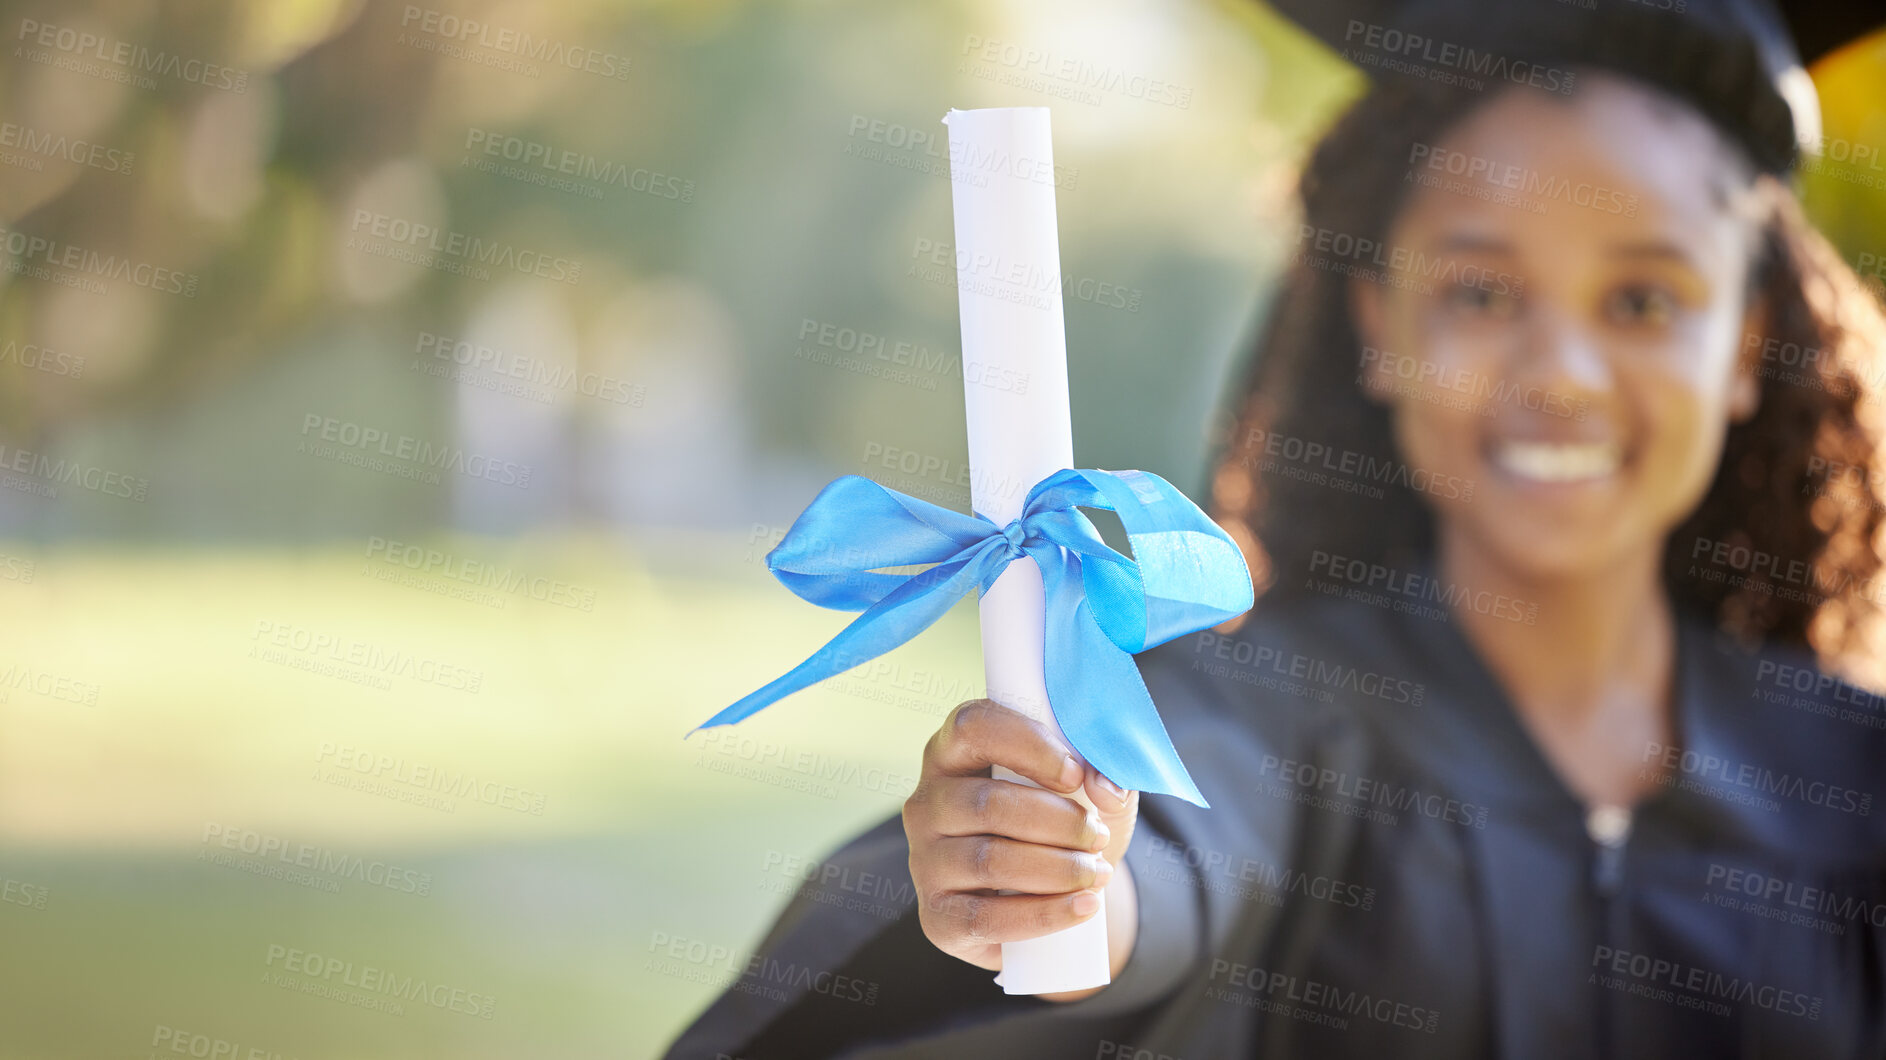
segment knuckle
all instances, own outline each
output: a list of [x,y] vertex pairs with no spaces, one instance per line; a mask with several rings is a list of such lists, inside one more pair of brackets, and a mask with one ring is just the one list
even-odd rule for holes
[[1067,889],[1071,891],[1085,890],[1097,882],[1099,858],[1095,855],[1076,854],[1066,859],[1065,869],[1071,883]]
[[920,777],[903,804],[906,819],[925,810],[934,796],[934,783],[927,777]]
[[1087,809],[1071,799],[1064,798],[1057,811],[1066,833],[1069,837],[1077,840],[1086,835],[1091,824],[1105,825],[1099,819],[1097,814],[1091,814]]
[[982,886],[993,887],[998,873],[999,845],[995,837],[981,836],[973,841],[970,850],[970,877]]
[[914,856],[920,840],[927,830],[924,825],[926,813],[926,805],[923,799],[919,799],[920,787],[918,792],[914,792],[910,798],[906,799],[902,807],[901,816],[907,842]]
[[921,917],[927,917],[936,932],[947,938],[954,938],[959,929],[955,899],[955,893],[944,887],[928,887],[921,892],[924,896]]
[[986,731],[990,723],[990,703],[985,700],[972,700],[959,705],[952,716],[951,731],[953,737],[973,745]]
[[986,824],[997,818],[999,810],[1000,789],[995,781],[987,781],[974,786],[970,800],[970,811],[973,821],[979,824]]
[[995,905],[991,899],[979,896],[965,896],[959,907],[963,932],[969,939],[984,943],[1001,941],[995,937],[997,931]]
[[1065,907],[1053,901],[1042,901],[1031,904],[1029,916],[1035,931],[1050,931],[1060,926],[1060,910]]
[[943,889],[923,887],[920,883],[918,891],[923,896],[919,909],[919,920],[928,936],[934,941],[947,941],[950,935],[949,912],[949,892]]

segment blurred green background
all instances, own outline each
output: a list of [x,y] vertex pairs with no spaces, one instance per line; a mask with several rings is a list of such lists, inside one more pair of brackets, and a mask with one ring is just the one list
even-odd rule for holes
[[[1360,81],[1326,52],[1266,13],[1226,2],[733,3],[315,3],[6,4],[0,98],[0,752],[0,1057],[274,1056],[307,1058],[651,1056],[711,998],[796,882],[787,867],[900,808],[923,741],[953,703],[980,692],[974,613],[966,604],[880,666],[807,692],[719,737],[681,738],[700,719],[791,666],[845,623],[779,590],[760,559],[821,483],[847,472],[964,508],[962,401],[942,116],[947,107],[1052,106],[1077,458],[1083,466],[1146,467],[1197,493],[1221,398],[1293,237],[1291,190],[1300,153]],[[1830,135],[1886,144],[1886,44],[1875,40],[1819,69]],[[1886,260],[1886,194],[1830,164],[1804,178],[1808,203],[1855,263]],[[1161,83],[1157,94],[1087,86],[1048,73],[1070,63]],[[445,990],[387,1006],[383,976]],[[663,958],[676,941],[733,957],[695,962]],[[912,476],[897,469],[904,452],[945,470]]]

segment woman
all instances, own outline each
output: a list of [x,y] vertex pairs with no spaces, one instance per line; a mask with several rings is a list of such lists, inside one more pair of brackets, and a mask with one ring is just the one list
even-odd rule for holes
[[[1886,1043],[1886,704],[1820,668],[1863,651],[1874,629],[1881,500],[1877,484],[1880,312],[1779,183],[1803,119],[1764,10],[1727,2],[1687,12],[1429,9],[1391,34],[1372,24],[1335,30],[1396,63],[1323,141],[1303,176],[1304,242],[1274,314],[1213,489],[1219,513],[1268,587],[1242,627],[1180,638],[1139,658],[1149,688],[1212,810],[1115,791],[1034,723],[987,701],[963,704],[931,740],[906,811],[835,854],[823,879],[908,878],[910,902],[860,912],[828,881],[804,889],[735,985],[674,1047],[672,1056],[1360,1057],[1881,1056]],[[1075,995],[1011,998],[990,982],[1001,945],[1085,920],[1106,903],[1115,981]],[[1398,40],[1419,29],[1430,66],[1470,48],[1526,63],[1527,75],[1477,92],[1410,66]],[[1016,769],[1042,790],[990,779],[991,763]],[[1064,797],[1084,784],[1096,814]]]

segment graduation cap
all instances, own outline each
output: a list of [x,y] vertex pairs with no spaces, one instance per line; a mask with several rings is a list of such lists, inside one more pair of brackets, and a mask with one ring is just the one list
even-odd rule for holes
[[1790,2],[1777,5],[1766,0],[1269,0],[1275,9],[1332,47],[1358,59],[1363,72],[1377,80],[1406,75],[1411,63],[1430,76],[1452,63],[1464,74],[1490,68],[1591,66],[1624,73],[1660,87],[1692,103],[1745,146],[1760,167],[1779,174],[1791,169],[1800,151],[1817,152],[1821,133],[1818,98],[1803,66],[1886,23],[1886,11],[1869,4]]

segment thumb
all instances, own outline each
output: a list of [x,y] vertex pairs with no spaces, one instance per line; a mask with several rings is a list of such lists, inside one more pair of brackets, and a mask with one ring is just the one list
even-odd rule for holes
[[1085,790],[1100,819],[1107,827],[1111,839],[1103,854],[1109,862],[1117,866],[1127,850],[1136,822],[1140,795],[1139,791],[1124,791],[1103,776],[1090,765],[1087,769]]

